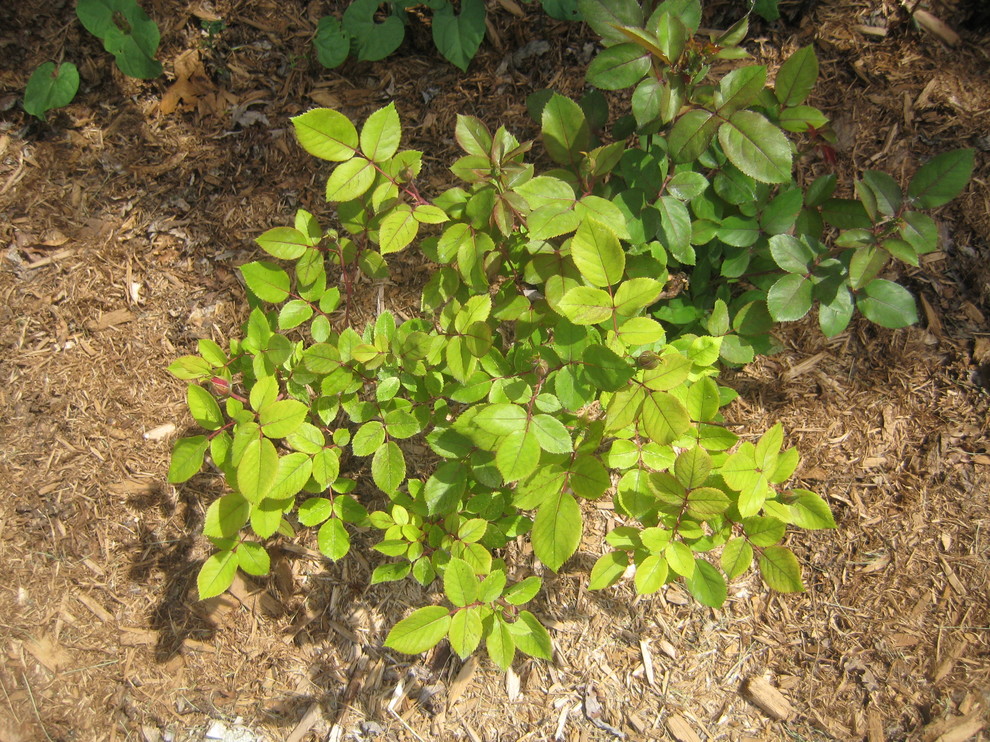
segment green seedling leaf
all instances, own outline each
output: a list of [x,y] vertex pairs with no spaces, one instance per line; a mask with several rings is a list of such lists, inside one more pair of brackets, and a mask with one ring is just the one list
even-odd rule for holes
[[65,62],[57,67],[54,62],[45,62],[37,68],[29,80],[24,92],[23,107],[27,113],[45,121],[45,114],[50,110],[68,105],[74,98],[79,86],[79,75],[77,67],[70,62]]
[[959,149],[938,155],[921,167],[911,180],[908,189],[908,195],[914,206],[922,208],[934,208],[946,204],[961,193],[970,179],[974,165],[974,149]]
[[209,441],[205,435],[182,438],[177,440],[174,446],[169,470],[167,476],[168,481],[173,484],[185,482],[192,478],[202,467],[206,451],[209,446]]
[[718,128],[719,141],[729,160],[740,170],[754,179],[767,183],[788,183],[791,179],[792,159],[790,145],[781,131],[760,114],[747,110],[735,111],[729,119]]
[[316,108],[291,119],[299,143],[309,154],[328,161],[343,162],[351,159],[358,152],[359,138],[357,130],[348,118],[339,112],[325,108]]
[[364,61],[378,61],[388,56],[400,46],[405,34],[404,24],[399,16],[391,14],[380,23],[375,18],[380,5],[379,0],[353,0],[344,12],[342,19],[343,29],[356,39],[358,59]]
[[238,563],[238,559],[232,551],[224,550],[213,554],[204,562],[197,576],[197,583],[199,599],[204,600],[219,595],[229,588],[236,574]]
[[818,62],[813,47],[809,45],[800,49],[789,57],[778,70],[775,82],[775,96],[782,106],[797,106],[804,102],[813,88],[817,80],[819,69]]
[[556,19],[567,21],[582,21],[577,0],[541,0],[541,6],[544,12]]
[[313,43],[319,63],[329,69],[333,69],[341,65],[346,59],[350,51],[351,41],[350,35],[343,29],[338,19],[330,15],[320,17]]
[[160,33],[157,25],[134,0],[78,0],[76,7],[77,17],[88,31],[102,40],[106,51],[114,55],[118,67],[125,75],[141,79],[150,79],[160,76],[163,66],[154,58],[160,39]]
[[400,652],[407,654],[418,654],[424,652],[439,643],[448,633],[451,621],[448,609],[442,606],[428,606],[417,610],[408,617],[394,626],[385,641],[385,645]]
[[884,279],[874,279],[859,292],[856,299],[856,306],[866,318],[879,325],[891,329],[903,328],[919,321],[914,298],[909,291],[900,285]]
[[755,0],[753,4],[753,11],[763,19],[769,21],[774,21],[779,20],[780,14],[778,6],[780,0]]
[[462,0],[459,13],[455,14],[452,4],[444,3],[434,10],[432,22],[432,33],[434,42],[437,48],[446,59],[463,71],[466,71],[470,62],[474,58],[486,32],[486,17],[485,6],[482,0]]
[[786,593],[797,592],[802,592],[804,588],[801,578],[801,569],[796,557],[788,548],[779,546],[770,546],[761,552],[759,560],[759,566],[762,577],[768,586],[777,591]]
[[412,210],[407,207],[397,209],[389,213],[382,221],[379,231],[379,243],[381,254],[384,255],[401,251],[411,243],[418,233],[420,221],[416,217]]

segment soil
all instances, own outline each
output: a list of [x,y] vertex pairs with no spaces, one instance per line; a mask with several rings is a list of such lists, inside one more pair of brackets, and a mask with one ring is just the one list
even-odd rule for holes
[[[594,532],[533,609],[553,629],[554,662],[518,661],[506,676],[485,660],[462,663],[441,647],[422,659],[384,650],[384,633],[422,597],[410,588],[365,587],[375,559],[358,556],[333,565],[320,559],[310,534],[279,546],[270,579],[237,582],[229,595],[197,603],[194,576],[207,551],[200,533],[204,510],[219,492],[206,476],[175,488],[164,481],[173,439],[194,428],[184,406],[184,386],[164,370],[205,336],[221,341],[237,333],[246,306],[236,267],[260,254],[252,237],[290,220],[299,205],[329,220],[320,185],[328,170],[296,146],[287,118],[316,105],[335,107],[357,120],[393,100],[405,124],[406,145],[427,153],[421,191],[436,194],[450,181],[455,114],[472,114],[530,140],[539,134],[525,112],[525,96],[544,87],[579,96],[594,37],[581,25],[554,21],[532,4],[491,0],[489,36],[466,74],[443,62],[420,27],[396,54],[380,63],[349,62],[335,72],[320,68],[309,45],[320,15],[342,8],[318,2],[144,0],[161,29],[165,77],[147,82],[123,77],[65,0],[21,0],[0,6],[0,648],[0,741],[200,739],[219,721],[232,739],[314,739],[632,740],[985,740],[990,693],[990,442],[987,437],[990,391],[990,21],[980,1],[783,0],[781,22],[755,24],[746,47],[772,70],[798,46],[815,43],[823,72],[812,101],[830,113],[839,134],[836,170],[847,186],[863,168],[885,169],[903,183],[928,156],[962,146],[977,149],[977,169],[963,196],[937,213],[942,248],[899,276],[919,296],[923,319],[917,327],[888,332],[861,320],[828,341],[807,321],[778,328],[783,351],[725,376],[742,395],[729,414],[755,435],[780,420],[803,455],[798,481],[829,499],[839,530],[793,538],[809,587],[803,595],[770,594],[748,577],[733,583],[724,609],[708,610],[674,587],[652,598],[637,598],[627,582],[603,594],[586,591],[586,571],[601,545]],[[21,110],[19,96],[36,65],[62,58],[78,63],[83,81],[75,102],[39,123]],[[410,251],[396,259],[391,282],[369,287],[367,308],[413,309],[429,268]],[[704,26],[724,27],[738,16],[742,2],[707,2]],[[906,9],[917,5],[946,26],[913,23]],[[808,164],[808,177],[831,167],[817,159]],[[593,530],[605,527],[609,514],[596,510]]]

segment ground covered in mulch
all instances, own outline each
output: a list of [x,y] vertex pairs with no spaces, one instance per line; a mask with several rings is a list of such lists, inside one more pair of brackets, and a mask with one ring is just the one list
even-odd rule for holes
[[[725,376],[742,395],[729,414],[755,435],[779,419],[804,457],[798,478],[830,501],[840,528],[791,540],[805,566],[807,594],[770,595],[749,577],[736,582],[722,611],[698,606],[676,587],[644,600],[627,583],[602,594],[586,591],[586,574],[611,516],[591,511],[589,540],[558,576],[546,574],[546,598],[533,609],[554,630],[555,662],[521,661],[505,676],[484,659],[463,664],[441,648],[421,659],[383,650],[384,633],[421,597],[411,588],[365,587],[375,559],[356,556],[336,565],[319,558],[312,534],[279,546],[271,579],[236,583],[230,595],[197,603],[194,578],[207,549],[198,534],[216,482],[204,476],[176,489],[164,482],[172,440],[193,427],[184,407],[184,388],[164,368],[206,336],[222,341],[236,331],[246,309],[236,267],[259,254],[251,239],[271,226],[288,224],[300,205],[329,220],[321,195],[326,169],[296,146],[287,118],[316,105],[333,106],[358,119],[394,99],[405,125],[406,145],[426,152],[423,193],[438,193],[450,180],[455,114],[471,114],[530,139],[538,133],[524,111],[526,94],[546,87],[579,95],[594,39],[582,26],[553,21],[532,5],[490,1],[490,34],[467,74],[443,62],[421,28],[393,58],[325,71],[314,60],[309,41],[326,6],[318,2],[145,0],[144,7],[161,26],[166,77],[148,83],[125,78],[75,19],[72,3],[23,0],[0,7],[0,531],[0,741],[200,739],[219,723],[252,739],[608,739],[927,740],[983,739],[990,698],[990,443],[987,438],[990,376],[990,35],[978,1],[922,4],[961,36],[918,28],[896,0],[784,2],[785,21],[756,25],[747,49],[772,68],[798,46],[815,43],[823,68],[814,102],[832,115],[839,135],[837,170],[846,183],[862,168],[886,169],[903,183],[925,158],[962,145],[977,148],[977,170],[964,196],[938,213],[943,248],[900,277],[918,294],[924,318],[918,327],[888,332],[860,320],[831,341],[806,322],[778,328],[783,351]],[[24,115],[17,99],[34,67],[62,56],[79,64],[83,80],[77,100],[42,124]],[[429,267],[411,252],[396,257],[390,282],[368,285],[368,306],[414,311]],[[708,2],[705,25],[725,28],[742,3]],[[777,688],[777,717],[752,701]],[[226,25],[210,35],[201,24],[217,18]]]

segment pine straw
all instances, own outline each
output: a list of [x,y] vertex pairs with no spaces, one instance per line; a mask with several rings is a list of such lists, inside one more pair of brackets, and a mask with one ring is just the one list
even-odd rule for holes
[[[505,123],[523,139],[537,135],[522,106],[527,92],[550,85],[579,96],[588,37],[533,10],[518,20],[507,10],[494,11],[494,37],[465,76],[437,62],[428,47],[377,65],[351,65],[344,76],[297,63],[321,9],[219,2],[214,10],[231,25],[207,51],[184,4],[161,1],[146,6],[163,23],[163,60],[195,47],[229,94],[203,99],[194,110],[161,117],[154,109],[165,84],[123,80],[65,9],[25,2],[15,11],[8,53],[17,67],[0,71],[3,89],[19,90],[53,44],[88,50],[83,95],[48,130],[11,111],[0,127],[0,231],[5,251],[0,267],[0,484],[0,647],[0,739],[135,739],[169,727],[182,739],[214,718],[244,722],[282,740],[306,717],[309,738],[380,723],[387,739],[550,739],[610,739],[586,717],[600,703],[600,720],[636,739],[657,739],[679,728],[717,739],[935,739],[938,720],[979,719],[988,705],[988,404],[978,367],[986,362],[988,193],[986,157],[961,202],[939,214],[947,246],[904,277],[925,300],[924,329],[887,332],[861,322],[829,342],[807,321],[780,328],[783,351],[725,377],[744,396],[729,412],[746,436],[781,421],[804,458],[798,482],[827,496],[840,522],[836,533],[797,534],[789,540],[804,564],[808,593],[792,596],[769,595],[752,576],[736,581],[722,611],[701,608],[675,586],[653,598],[636,597],[628,581],[603,594],[586,591],[586,575],[616,517],[605,503],[588,503],[586,542],[560,575],[545,573],[546,594],[533,610],[554,629],[555,662],[518,661],[506,679],[485,661],[465,667],[442,647],[421,661],[382,650],[386,628],[437,593],[413,585],[368,587],[370,534],[356,534],[354,556],[335,566],[319,558],[312,533],[276,550],[273,577],[204,603],[195,601],[195,573],[207,552],[199,533],[205,508],[222,491],[216,478],[205,474],[176,489],[164,483],[172,440],[142,437],[165,423],[191,432],[182,386],[163,370],[204,336],[223,341],[245,316],[236,266],[259,255],[252,238],[302,206],[330,219],[319,193],[327,170],[297,151],[286,118],[315,104],[338,106],[358,119],[394,97],[414,146],[425,151],[424,191],[436,193],[448,183],[456,112]],[[970,44],[951,51],[909,29],[893,1],[822,7],[791,37],[774,34],[758,45],[772,65],[814,35],[823,50],[821,101],[847,128],[839,156],[843,172],[878,166],[907,179],[922,155],[977,142],[985,132],[985,55],[971,29],[959,28]],[[397,256],[391,281],[361,285],[358,322],[386,308],[412,316],[429,267],[411,255]],[[794,707],[790,722],[768,718],[739,692],[745,678],[769,678]],[[881,42],[849,35],[850,19],[893,29]],[[551,41],[547,53],[514,64],[510,54],[536,38]],[[230,108],[264,113],[269,124],[233,123]],[[511,562],[530,566],[531,551],[514,547]],[[408,448],[409,457],[429,467],[425,449]],[[365,472],[355,470],[364,493],[372,491]]]

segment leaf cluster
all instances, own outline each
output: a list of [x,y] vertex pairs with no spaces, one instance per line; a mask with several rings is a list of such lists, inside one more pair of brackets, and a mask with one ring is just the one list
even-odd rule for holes
[[[437,604],[419,608],[393,628],[386,643],[401,652],[420,653],[445,638],[462,658],[482,645],[499,666],[507,667],[517,651],[546,659],[553,653],[549,635],[526,605],[542,583],[524,564],[505,562],[509,544],[526,540],[543,566],[558,572],[585,541],[587,503],[607,499],[618,523],[590,574],[590,588],[603,590],[629,575],[639,595],[680,580],[699,602],[717,608],[727,597],[727,581],[755,566],[767,586],[786,593],[803,589],[800,562],[787,545],[788,529],[831,529],[836,523],[823,497],[789,484],[800,460],[779,426],[742,439],[721,414],[736,393],[718,383],[719,367],[771,350],[770,327],[806,315],[815,301],[826,334],[842,330],[854,306],[879,324],[898,327],[912,318],[902,287],[878,276],[890,257],[905,261],[935,247],[934,224],[918,210],[942,205],[965,185],[972,153],[947,153],[922,166],[903,193],[887,175],[865,172],[852,199],[835,198],[835,178],[819,179],[803,190],[793,181],[794,135],[828,130],[821,114],[804,104],[818,73],[813,51],[801,49],[781,67],[770,89],[763,66],[743,66],[710,83],[711,63],[741,58],[745,22],[706,43],[695,40],[701,5],[690,0],[667,0],[647,17],[637,3],[581,0],[581,13],[602,36],[604,48],[588,69],[589,81],[606,89],[632,88],[632,115],[612,122],[601,92],[576,101],[548,91],[529,100],[554,168],[540,173],[527,158],[532,145],[469,116],[458,116],[454,136],[464,154],[450,166],[460,183],[428,200],[417,186],[423,152],[401,149],[402,125],[394,104],[372,113],[360,128],[336,110],[315,108],[291,120],[298,142],[308,153],[332,164],[324,195],[335,207],[339,229],[325,229],[308,210],[256,238],[269,257],[240,267],[252,308],[241,337],[224,348],[207,339],[169,369],[188,384],[188,409],[205,432],[176,442],[168,480],[186,482],[209,460],[229,491],[208,507],[204,531],[217,550],[199,571],[199,593],[204,599],[228,588],[237,570],[262,575],[271,566],[265,543],[314,527],[321,552],[331,561],[346,557],[356,533],[379,532],[372,584],[411,578],[435,590]],[[389,256],[416,246],[436,266],[413,317],[382,311],[362,328],[350,320],[358,283],[387,279]],[[673,274],[686,277],[688,289],[669,290]]]
[[[391,0],[383,4],[378,0],[352,0],[340,19],[330,15],[321,18],[313,41],[319,63],[328,68],[337,68],[351,55],[362,61],[377,61],[385,58],[397,50],[404,40],[407,27],[412,23],[410,9],[415,8],[418,15],[424,8],[430,12],[428,20],[435,46],[448,61],[465,72],[476,53],[485,34],[487,13],[483,0],[462,0],[457,5],[449,0]],[[576,0],[540,0],[544,11],[553,17],[565,20],[579,20]],[[387,13],[382,18],[381,7],[387,5]]]
[[[160,41],[160,33],[157,25],[134,0],[78,0],[76,7],[77,18],[89,32],[101,39],[106,50],[114,55],[117,66],[125,75],[142,79],[152,79],[162,74],[162,65],[154,58]],[[60,63],[46,62],[38,67],[32,75],[25,89],[23,105],[26,112],[44,121],[47,111],[67,105],[74,99],[79,87],[79,74],[76,65],[71,62]]]

